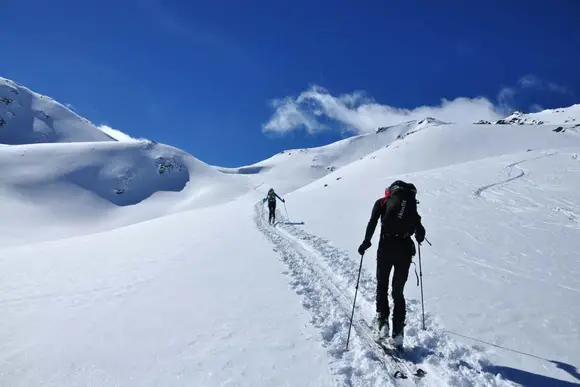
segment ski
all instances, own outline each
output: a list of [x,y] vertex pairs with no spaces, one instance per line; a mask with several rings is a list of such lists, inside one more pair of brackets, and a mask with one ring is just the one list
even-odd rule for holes
[[[389,344],[384,342],[384,340],[379,339],[375,341],[380,346],[384,353],[406,370],[408,374],[418,379],[422,378],[426,375],[426,371],[419,367],[413,362],[403,357],[404,350],[393,347]],[[401,377],[405,378],[407,375],[403,373],[395,373],[394,377]]]
[[393,349],[385,342],[377,338],[372,327],[363,319],[359,319],[357,324],[360,328],[366,337],[368,343],[373,344],[377,350],[377,356],[380,356],[380,360],[391,374],[394,379],[402,380],[407,380],[415,385],[421,385],[420,380],[426,375],[425,371],[419,368],[413,363],[397,356]]
[[[398,370],[395,371],[392,376],[397,379],[407,379],[411,375],[416,383],[428,374],[413,362],[407,359],[406,359],[401,355],[405,352],[403,350],[399,350],[374,335],[372,337],[377,346],[379,346],[385,356],[397,365]],[[364,319],[360,319],[360,324],[364,326],[369,332],[374,332],[373,328]]]

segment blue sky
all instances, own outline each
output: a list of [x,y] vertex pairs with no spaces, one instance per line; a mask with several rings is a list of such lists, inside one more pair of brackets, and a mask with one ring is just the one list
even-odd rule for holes
[[284,149],[321,145],[348,135],[369,131],[374,127],[427,115],[456,122],[497,116],[510,109],[533,110],[571,105],[580,101],[580,28],[578,21],[580,2],[574,0],[536,1],[412,1],[286,1],[104,0],[0,1],[2,20],[0,27],[0,75],[73,106],[77,112],[97,124],[107,124],[134,137],[145,137],[176,146],[211,164],[233,166],[253,163]]

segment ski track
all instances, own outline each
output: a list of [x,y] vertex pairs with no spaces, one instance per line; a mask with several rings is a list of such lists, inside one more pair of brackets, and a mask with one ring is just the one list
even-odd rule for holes
[[[498,186],[502,186],[509,183],[521,178],[527,174],[523,169],[519,168],[520,164],[531,161],[553,156],[559,153],[554,151],[553,153],[545,154],[532,158],[521,160],[508,165],[504,168],[508,170],[508,179],[497,182],[483,186],[474,191],[474,196],[478,197],[482,197],[484,192],[490,189]],[[515,167],[518,171],[518,174],[515,176],[509,177]]]
[[561,207],[557,207],[556,206],[555,211],[561,213],[568,218],[568,220],[576,224],[578,224],[579,223],[578,218],[579,218],[578,213],[573,210],[569,208]]
[[[348,352],[344,350],[346,341],[359,264],[351,259],[348,254],[339,250],[323,239],[310,234],[293,225],[279,223],[273,227],[267,223],[263,206],[257,202],[254,220],[258,228],[275,246],[275,251],[279,252],[283,262],[289,267],[286,273],[290,278],[290,285],[302,298],[302,305],[310,312],[312,324],[320,330],[322,341],[331,358],[330,366],[337,378],[337,386],[401,386],[408,385],[433,386],[514,386],[500,376],[481,371],[489,362],[480,351],[460,344],[450,338],[430,315],[425,314],[427,331],[421,329],[420,301],[407,299],[406,345],[408,357],[416,361],[419,367],[427,371],[427,375],[422,379],[393,379],[394,370],[384,366],[378,357],[383,353],[376,350],[373,341],[364,325],[371,321],[374,311],[376,280],[364,267],[361,273],[357,302]],[[415,284],[415,278],[411,272],[407,286]],[[277,210],[277,219],[284,219],[283,215]]]
[[394,380],[389,374],[382,371],[378,353],[374,353],[353,328],[349,345],[349,352],[345,351],[347,333],[350,314],[342,308],[337,295],[325,281],[322,275],[308,262],[307,258],[302,255],[265,220],[263,207],[257,204],[256,208],[255,221],[258,228],[275,246],[275,250],[281,254],[282,261],[287,265],[288,271],[283,273],[289,275],[291,287],[302,297],[302,306],[311,313],[311,323],[320,330],[320,335],[324,346],[330,356],[330,366],[336,377],[336,385],[352,387],[359,386],[363,387],[378,386],[412,386],[411,379],[401,380]]

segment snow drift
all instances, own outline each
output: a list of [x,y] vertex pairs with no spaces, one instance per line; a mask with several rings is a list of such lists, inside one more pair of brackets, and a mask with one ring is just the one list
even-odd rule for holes
[[0,163],[2,170],[0,189],[3,199],[0,203],[0,211],[12,221],[0,223],[0,240],[7,243],[30,240],[34,234],[36,239],[46,239],[94,232],[142,221],[181,209],[200,207],[223,202],[237,197],[249,189],[248,185],[236,176],[225,176],[206,164],[177,149],[148,141],[127,143],[105,142],[24,145],[0,148]]

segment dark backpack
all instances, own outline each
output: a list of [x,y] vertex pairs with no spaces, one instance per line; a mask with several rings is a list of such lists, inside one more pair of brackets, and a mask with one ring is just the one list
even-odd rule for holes
[[274,191],[269,191],[267,195],[267,199],[269,203],[275,203],[276,199],[276,197]]
[[409,237],[414,233],[417,222],[417,212],[416,187],[412,184],[397,180],[389,188],[390,195],[385,198],[385,210],[382,219],[382,223],[381,234],[386,235],[404,238]]

